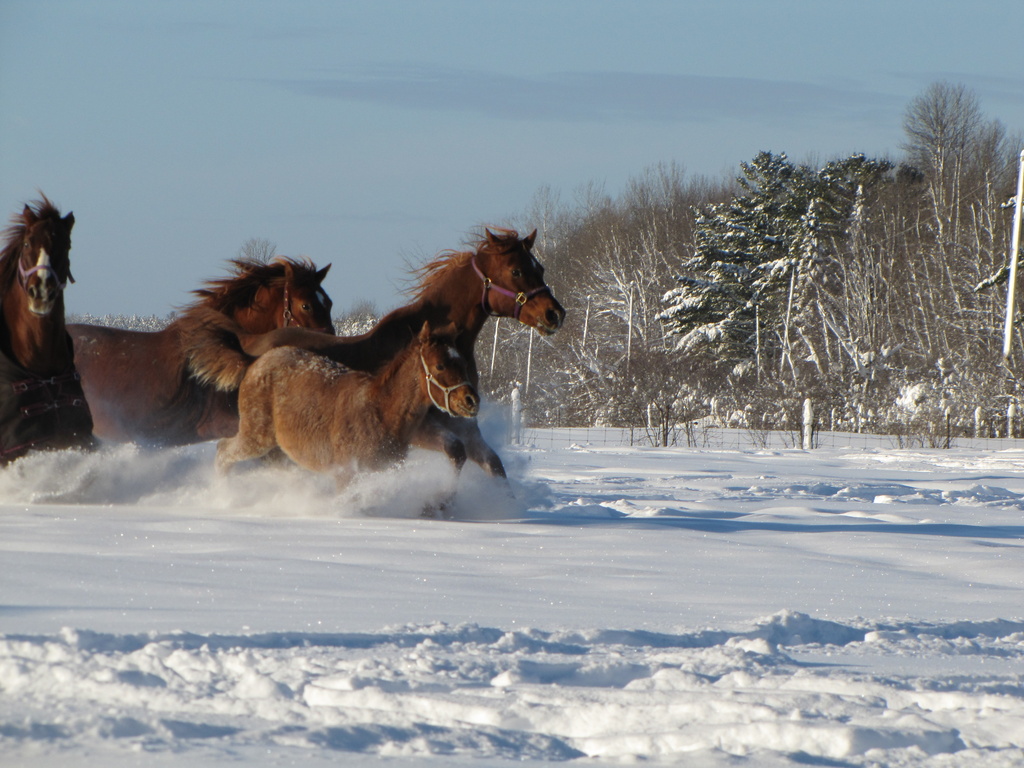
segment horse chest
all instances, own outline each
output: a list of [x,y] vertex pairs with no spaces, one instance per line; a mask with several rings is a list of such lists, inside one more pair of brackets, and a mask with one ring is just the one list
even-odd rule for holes
[[64,374],[43,379],[30,373],[0,352],[0,391],[4,392],[0,400],[0,461],[9,461],[27,452],[30,447],[43,444],[58,448],[70,446],[86,447],[92,444],[93,422],[78,375],[72,369]]

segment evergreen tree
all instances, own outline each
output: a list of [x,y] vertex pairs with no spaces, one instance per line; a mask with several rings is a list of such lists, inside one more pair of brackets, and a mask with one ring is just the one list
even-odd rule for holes
[[[764,361],[772,357],[787,361],[795,376],[793,357],[794,336],[791,330],[808,321],[806,310],[827,283],[825,265],[836,256],[837,243],[848,237],[859,221],[866,186],[877,183],[893,167],[885,161],[874,161],[858,155],[828,164],[819,171],[792,164],[784,153],[761,152],[749,163],[741,164],[743,175],[737,180],[742,190],[729,201],[696,213],[696,253],[686,264],[678,286],[665,294],[662,302],[669,306],[659,314],[668,334],[678,336],[676,348],[688,352],[707,351],[734,365],[739,373],[748,369],[758,356]],[[805,346],[814,344],[807,333],[800,334]]]
[[678,336],[677,349],[687,352],[705,351],[733,363],[750,362],[756,350],[759,323],[764,321],[762,302],[771,301],[780,274],[787,264],[790,247],[787,222],[791,217],[792,189],[800,171],[789,162],[785,154],[762,152],[751,162],[741,164],[743,174],[738,180],[741,191],[728,202],[709,206],[706,210],[696,212],[696,250],[693,257],[683,265],[686,273],[679,277],[679,286],[665,294],[662,301],[669,306],[659,315],[669,334]]

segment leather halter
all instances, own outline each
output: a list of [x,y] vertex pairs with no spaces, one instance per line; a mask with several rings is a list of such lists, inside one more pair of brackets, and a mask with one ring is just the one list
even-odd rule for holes
[[[451,409],[450,401],[451,393],[464,386],[472,386],[471,381],[465,380],[453,386],[446,387],[439,382],[432,374],[422,352],[420,354],[421,361],[425,374],[425,379],[427,386],[427,393],[432,403],[439,409],[451,416],[455,416]],[[431,388],[432,385],[440,389],[444,396],[444,404],[439,403],[435,397]]]
[[[292,304],[290,292],[290,283],[286,281],[284,286],[283,301],[283,311],[282,315],[284,323],[282,327],[288,327],[292,325],[294,321],[294,316],[291,308]],[[329,331],[331,326],[324,326],[317,328],[313,328],[310,330],[316,330]]]
[[291,308],[290,283],[286,280],[284,285],[283,306],[283,313],[284,327],[287,327],[291,325],[293,320],[293,314]]
[[20,258],[18,261],[18,281],[23,290],[28,291],[28,280],[34,274],[45,270],[53,273],[59,292],[65,289],[68,282],[74,283],[75,281],[69,271],[66,281],[56,281],[56,271],[52,266],[46,265],[38,265],[26,270],[23,265]]
[[518,321],[522,308],[530,298],[545,291],[550,293],[550,289],[546,284],[526,292],[515,292],[494,284],[480,269],[476,263],[475,256],[471,260],[471,264],[474,270],[483,282],[483,289],[481,299],[481,307],[488,314],[492,316],[502,316],[492,310],[488,298],[489,291],[493,290],[503,295],[514,299],[515,305],[512,317]]

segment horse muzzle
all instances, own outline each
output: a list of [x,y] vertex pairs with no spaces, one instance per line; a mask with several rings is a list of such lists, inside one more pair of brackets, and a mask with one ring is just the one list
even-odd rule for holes
[[564,320],[565,312],[561,307],[556,308],[550,308],[545,311],[542,316],[536,319],[534,327],[542,336],[550,336],[557,332],[560,328]]
[[28,299],[27,305],[30,312],[38,316],[47,316],[53,311],[59,292],[56,281],[52,277],[39,280],[26,287],[26,292]]
[[451,406],[451,412],[455,415],[464,418],[473,418],[478,415],[480,403],[475,391],[472,387],[467,385],[452,399]]

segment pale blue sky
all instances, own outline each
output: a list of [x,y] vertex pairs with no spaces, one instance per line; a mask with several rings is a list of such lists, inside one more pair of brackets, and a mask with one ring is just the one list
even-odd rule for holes
[[858,151],[874,156],[899,154],[902,115],[909,101],[936,80],[964,83],[978,94],[985,116],[1002,120],[1013,134],[1024,131],[1024,5],[1018,0],[726,0],[665,2],[580,0],[286,1],[196,0],[1,0],[0,19],[0,212],[6,219],[41,190],[76,217],[73,260],[77,280],[66,295],[69,312],[167,314],[206,279],[223,275],[225,263],[249,237],[276,242],[280,253],[334,264],[325,286],[341,311],[366,298],[383,311],[401,303],[407,264],[462,244],[468,232],[482,223],[501,224],[527,210],[536,191],[546,185],[569,201],[580,187],[594,182],[613,195],[650,165],[675,161],[693,175],[731,176],[761,149],[824,160]]

